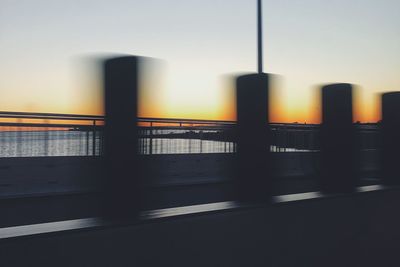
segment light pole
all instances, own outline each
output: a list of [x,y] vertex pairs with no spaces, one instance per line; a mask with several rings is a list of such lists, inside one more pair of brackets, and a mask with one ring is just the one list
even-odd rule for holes
[[262,57],[263,59],[262,46],[262,0],[257,0],[257,22],[258,28],[257,32],[258,44],[258,73],[262,73],[263,71],[263,64]]

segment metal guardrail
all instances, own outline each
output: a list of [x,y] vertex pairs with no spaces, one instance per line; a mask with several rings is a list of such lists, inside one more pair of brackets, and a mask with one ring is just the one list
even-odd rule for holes
[[102,132],[103,116],[70,114],[40,113],[16,112],[6,112],[4,111],[0,113],[0,157],[26,157],[49,156],[92,156],[101,155],[102,151]]
[[[102,156],[104,142],[103,133],[104,117],[100,115],[90,115],[18,112],[0,111],[0,157],[25,157],[48,156]],[[168,154],[191,153],[230,153],[235,152],[236,148],[234,137],[234,129],[235,121],[227,121],[169,118],[142,118],[138,118],[139,126],[139,153],[144,154]],[[275,152],[306,151],[315,151],[319,149],[319,124],[293,124],[275,123],[271,124],[272,142],[271,150]],[[376,149],[378,145],[378,124],[357,124],[358,131],[363,149]]]

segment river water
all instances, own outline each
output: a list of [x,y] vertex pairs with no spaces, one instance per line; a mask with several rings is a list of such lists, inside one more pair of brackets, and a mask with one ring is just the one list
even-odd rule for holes
[[[0,157],[30,157],[53,156],[89,156],[102,154],[103,139],[98,131],[93,138],[93,132],[58,130],[52,130],[50,131],[0,131]],[[173,138],[141,138],[139,141],[139,152],[142,154],[170,154],[205,153],[231,153],[235,152],[235,144],[231,142],[216,141],[196,139]],[[275,146],[271,146],[271,152],[307,152],[307,150],[300,150],[289,148],[279,148]]]
[[[51,156],[88,156],[93,155],[93,149],[96,155],[102,154],[102,139],[99,133],[96,133],[96,138],[93,138],[93,132],[71,131],[54,131],[18,131],[0,132],[0,157],[28,157]],[[171,154],[194,153],[232,153],[235,145],[231,142],[226,142],[192,139],[183,139],[155,138],[151,141],[148,137],[139,140],[139,149],[141,154]]]

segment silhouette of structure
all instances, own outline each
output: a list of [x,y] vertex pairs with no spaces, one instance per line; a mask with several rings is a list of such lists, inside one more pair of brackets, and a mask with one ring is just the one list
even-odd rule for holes
[[244,201],[265,201],[269,200],[272,190],[272,178],[270,175],[271,162],[270,157],[270,129],[268,121],[269,111],[269,75],[262,73],[260,74],[252,74],[238,77],[236,86],[237,116],[237,157],[236,190],[238,199]]
[[263,55],[262,46],[263,42],[262,31],[262,0],[257,0],[257,31],[258,41],[257,39],[258,51],[257,55],[258,57],[258,72],[259,74],[263,73]]
[[106,216],[117,217],[136,217],[142,206],[143,196],[143,186],[140,166],[138,163],[138,153],[137,106],[139,79],[139,70],[140,58],[133,56],[128,56],[105,60],[104,68],[105,108],[105,156],[106,194],[105,198]]
[[355,159],[355,132],[353,123],[352,102],[352,86],[349,84],[333,84],[322,87],[322,120],[320,140],[321,144],[320,160],[321,174],[319,178],[322,192],[336,193],[351,192],[354,190],[356,184]]
[[236,139],[237,147],[236,151],[237,155],[235,179],[235,190],[237,199],[242,201],[259,202],[269,201],[272,190],[271,163],[270,149],[271,143],[271,130],[269,124],[269,82],[270,76],[263,72],[262,33],[262,0],[257,0],[257,46],[258,50],[257,57],[257,65],[258,73],[241,76],[237,78],[236,82],[237,134]]
[[400,92],[390,92],[382,95],[382,110],[381,133],[382,146],[381,167],[382,172],[381,173],[383,183],[389,185],[396,185],[400,184],[398,154],[400,151]]

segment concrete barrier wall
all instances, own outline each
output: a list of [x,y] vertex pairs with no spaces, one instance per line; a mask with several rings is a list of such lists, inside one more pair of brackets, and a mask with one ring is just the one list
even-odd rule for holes
[[[101,190],[100,168],[102,163],[98,158],[86,157],[39,157],[35,158],[0,158],[0,198],[20,196],[96,191]],[[174,155],[149,155],[143,156],[143,163],[152,174],[147,182],[151,186],[169,186],[228,182],[233,164],[234,154],[176,154]],[[274,167],[279,179],[302,177],[310,178],[317,173],[318,159],[318,153],[290,152],[274,153]],[[362,165],[360,169],[365,172],[372,172],[378,170],[377,161],[378,157],[376,151],[367,151],[362,154]]]
[[98,177],[99,162],[93,158],[87,157],[33,157],[31,158],[4,158],[0,159],[0,197],[28,196],[33,195],[40,195],[52,193],[64,193],[88,191],[96,189],[100,184],[96,177]]
[[400,217],[399,212],[400,190],[389,190],[274,204],[270,206],[200,214],[141,222],[137,224],[93,230],[85,230],[0,240],[0,254],[1,264],[5,266],[173,266],[209,266],[253,266],[305,266],[309,267],[366,266],[400,266],[400,260],[398,256],[398,244],[400,244]]

